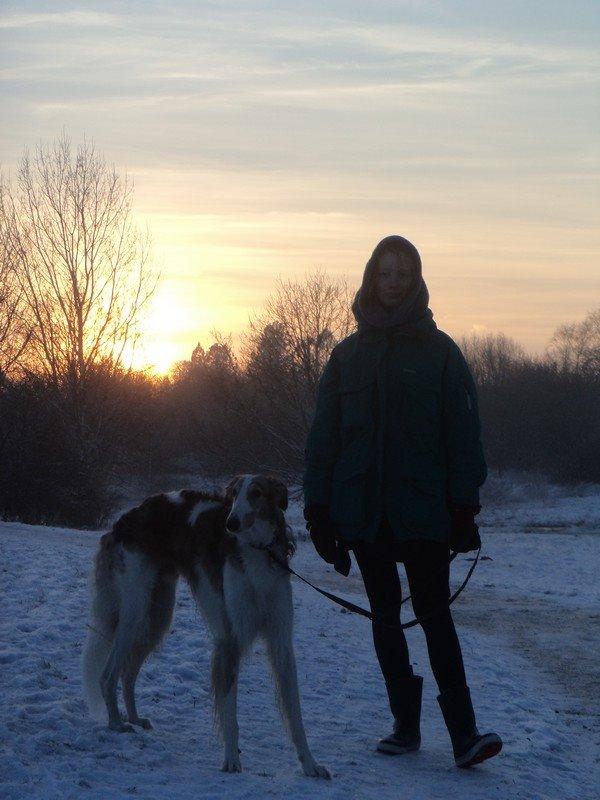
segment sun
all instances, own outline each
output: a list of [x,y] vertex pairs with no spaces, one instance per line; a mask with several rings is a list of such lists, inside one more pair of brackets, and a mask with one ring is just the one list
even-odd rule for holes
[[203,329],[206,315],[195,303],[195,298],[172,284],[166,283],[159,287],[140,323],[139,331],[140,335],[135,348],[129,351],[129,362],[133,368],[150,372],[157,375],[166,375],[177,361],[189,358],[195,342],[199,337],[199,332]]
[[149,349],[142,346],[141,345],[139,355],[136,351],[133,361],[134,368],[148,371],[158,376],[163,376],[168,375],[176,361],[182,360],[181,349],[175,343],[167,341],[155,341],[150,343]]

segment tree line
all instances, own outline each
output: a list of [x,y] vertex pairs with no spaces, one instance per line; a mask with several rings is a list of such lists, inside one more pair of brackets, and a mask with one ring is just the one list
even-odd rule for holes
[[[150,237],[132,223],[132,187],[86,142],[75,151],[64,134],[57,142],[24,154],[15,181],[0,180],[0,518],[93,527],[102,525],[128,493],[134,495],[184,485],[198,475],[216,479],[240,471],[271,471],[297,483],[302,470],[305,439],[312,417],[319,377],[333,346],[354,329],[348,285],[317,270],[301,280],[278,280],[262,309],[249,322],[239,347],[219,333],[206,349],[199,345],[164,378],[130,368],[142,314],[156,286],[157,275],[150,259]],[[518,343],[501,334],[473,335],[459,342],[472,369],[478,387],[485,451],[490,467],[534,470],[562,482],[600,481],[600,312],[597,308],[581,322],[559,326],[542,356],[529,356]]]

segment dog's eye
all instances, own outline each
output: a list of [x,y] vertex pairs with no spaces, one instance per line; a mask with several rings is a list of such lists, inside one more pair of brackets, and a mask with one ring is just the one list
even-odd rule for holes
[[248,495],[249,499],[254,500],[260,498],[261,494],[262,494],[260,490],[255,488],[254,488],[249,491]]

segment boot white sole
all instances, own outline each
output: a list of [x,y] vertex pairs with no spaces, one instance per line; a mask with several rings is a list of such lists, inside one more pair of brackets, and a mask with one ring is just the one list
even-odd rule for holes
[[495,756],[502,750],[502,741],[497,734],[489,734],[484,736],[478,741],[465,753],[455,759],[456,766],[463,768],[468,768]]

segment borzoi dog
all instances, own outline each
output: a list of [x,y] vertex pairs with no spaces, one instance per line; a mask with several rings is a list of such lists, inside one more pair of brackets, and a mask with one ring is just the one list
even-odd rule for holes
[[[275,680],[279,703],[305,775],[329,778],[329,771],[314,760],[308,745],[302,720],[292,637],[293,606],[289,573],[275,560],[285,564],[295,548],[283,515],[287,505],[287,488],[279,481],[259,474],[234,478],[223,497],[191,490],[153,496],[121,517],[109,533],[102,536],[95,562],[91,624],[84,655],[84,683],[91,710],[107,709],[109,728],[118,731],[132,731],[132,724],[151,729],[150,721],[138,715],[135,699],[135,682],[144,659],[160,645],[171,624],[178,576],[184,576],[214,638],[212,677],[217,722],[224,741],[224,772],[240,772],[236,702],[240,659],[258,635],[264,637]],[[117,704],[117,684],[121,678],[128,723],[122,721]]]

